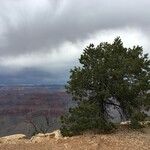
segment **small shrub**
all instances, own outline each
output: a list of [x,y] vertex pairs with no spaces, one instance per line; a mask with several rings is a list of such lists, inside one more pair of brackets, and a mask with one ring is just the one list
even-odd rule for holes
[[133,129],[139,129],[143,127],[144,126],[140,124],[140,121],[145,121],[143,120],[147,117],[146,116],[144,113],[140,112],[138,113],[134,113],[131,117],[131,123],[130,127]]

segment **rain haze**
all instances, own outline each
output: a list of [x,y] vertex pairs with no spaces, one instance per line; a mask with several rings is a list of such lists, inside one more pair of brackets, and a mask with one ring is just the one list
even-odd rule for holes
[[64,84],[67,80],[69,75],[69,71],[73,66],[78,65],[78,59],[84,48],[91,43],[98,44],[104,41],[112,42],[115,37],[120,36],[125,46],[130,47],[128,46],[138,45],[143,46],[144,53],[150,53],[150,8],[149,10],[150,1],[146,0],[91,0],[18,0],[0,0],[0,84]]

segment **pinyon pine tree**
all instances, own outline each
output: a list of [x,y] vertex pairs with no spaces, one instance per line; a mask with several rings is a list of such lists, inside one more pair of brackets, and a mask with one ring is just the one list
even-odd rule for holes
[[113,106],[118,110],[122,119],[131,120],[131,124],[135,127],[138,125],[138,121],[142,120],[144,117],[144,109],[150,109],[150,99],[149,95],[150,83],[150,62],[148,54],[143,54],[143,48],[139,46],[133,46],[133,48],[127,48],[123,46],[121,39],[117,37],[112,44],[107,42],[101,43],[96,47],[92,44],[85,48],[83,53],[80,58],[79,61],[81,65],[78,67],[76,67],[70,71],[71,75],[67,85],[66,86],[67,92],[71,94],[74,101],[76,101],[77,106],[70,108],[68,114],[64,115],[61,119],[62,124],[61,131],[64,135],[73,135],[82,133],[83,131],[92,130],[96,130],[100,132],[108,132],[112,130],[114,126],[110,121],[111,115],[109,111],[108,107]]

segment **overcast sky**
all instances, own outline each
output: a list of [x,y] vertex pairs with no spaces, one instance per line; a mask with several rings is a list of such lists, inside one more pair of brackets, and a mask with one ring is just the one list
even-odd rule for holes
[[63,83],[67,80],[70,69],[78,63],[78,59],[84,47],[91,43],[97,44],[103,41],[107,41],[112,42],[115,37],[120,36],[123,41],[125,46],[129,47],[137,44],[143,46],[145,53],[150,53],[150,0],[73,0],[0,0],[0,84],[8,83],[9,84],[13,83],[16,84],[22,83],[53,84]]

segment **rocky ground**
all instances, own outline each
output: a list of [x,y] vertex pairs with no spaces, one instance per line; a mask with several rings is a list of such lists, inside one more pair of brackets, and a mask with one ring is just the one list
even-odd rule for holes
[[14,135],[1,138],[0,139],[0,150],[150,150],[150,128],[146,128],[141,131],[133,131],[125,129],[123,129],[119,130],[114,133],[111,134],[101,135],[89,133],[80,136],[68,137],[61,137],[58,130],[57,132],[44,134],[39,134],[29,139],[26,138],[25,135]]

